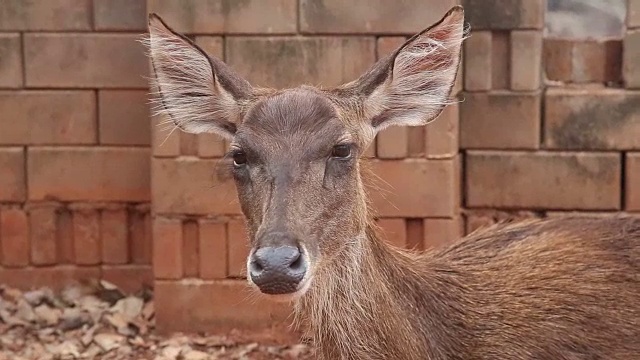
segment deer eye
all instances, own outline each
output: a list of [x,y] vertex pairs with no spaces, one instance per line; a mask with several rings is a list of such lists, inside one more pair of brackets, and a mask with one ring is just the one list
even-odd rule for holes
[[238,150],[233,153],[232,158],[233,156],[233,165],[237,167],[245,165],[247,161],[246,153],[244,151]]
[[347,144],[340,144],[342,145],[337,145],[333,147],[332,152],[332,157],[339,158],[343,158],[343,159],[347,158],[351,156],[351,146]]

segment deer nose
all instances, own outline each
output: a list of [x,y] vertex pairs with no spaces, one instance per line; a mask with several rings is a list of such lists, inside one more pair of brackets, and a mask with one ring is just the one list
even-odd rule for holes
[[278,295],[292,293],[296,291],[307,270],[307,266],[303,256],[299,248],[291,246],[280,246],[276,247],[264,247],[260,248],[253,253],[249,265],[249,272],[252,280],[259,288],[261,292],[273,295]]

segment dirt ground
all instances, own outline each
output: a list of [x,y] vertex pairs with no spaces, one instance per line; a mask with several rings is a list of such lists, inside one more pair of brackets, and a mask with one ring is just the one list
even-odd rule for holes
[[0,286],[0,360],[11,360],[104,359],[196,360],[221,359],[314,359],[310,347],[276,331],[255,333],[233,331],[223,334],[210,334],[158,336],[154,332],[154,307],[151,291],[144,290],[137,294],[126,296],[112,284],[100,282],[89,285],[75,285],[56,293],[47,288],[23,292],[16,289]]

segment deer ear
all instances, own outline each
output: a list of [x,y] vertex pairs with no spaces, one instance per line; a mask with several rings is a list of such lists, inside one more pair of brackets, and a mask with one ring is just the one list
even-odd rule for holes
[[464,11],[460,5],[450,9],[439,22],[412,37],[393,53],[373,66],[368,72],[355,81],[338,90],[343,93],[347,92],[362,99],[365,116],[376,132],[391,126],[417,126],[424,125],[439,115],[445,106],[451,103],[450,95],[456,76],[460,60],[461,45],[466,33],[464,23]]
[[228,139],[233,137],[241,117],[241,103],[252,95],[252,86],[232,71],[222,61],[208,55],[190,40],[170,29],[158,15],[152,13],[149,17],[149,38],[147,44],[154,74],[151,86],[155,87],[158,97],[152,100],[157,104],[157,112],[166,114],[178,128],[191,133],[212,132]]

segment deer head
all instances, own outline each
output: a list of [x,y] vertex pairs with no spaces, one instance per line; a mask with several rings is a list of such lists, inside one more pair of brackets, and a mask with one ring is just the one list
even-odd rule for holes
[[150,16],[148,46],[155,76],[152,84],[157,90],[160,111],[168,116],[178,128],[189,133],[211,132],[230,140],[230,150],[225,159],[236,183],[239,200],[246,219],[252,249],[247,261],[248,281],[262,292],[276,298],[293,299],[303,295],[313,283],[313,279],[341,258],[340,253],[359,250],[367,240],[365,233],[370,222],[364,187],[361,179],[359,158],[378,132],[390,126],[421,126],[436,118],[447,104],[459,65],[461,46],[465,33],[463,8],[458,6],[451,9],[438,23],[415,35],[390,55],[373,65],[371,69],[356,80],[336,88],[324,89],[306,86],[282,90],[254,88],[220,60],[209,56],[189,39],[173,31],[155,13]]

